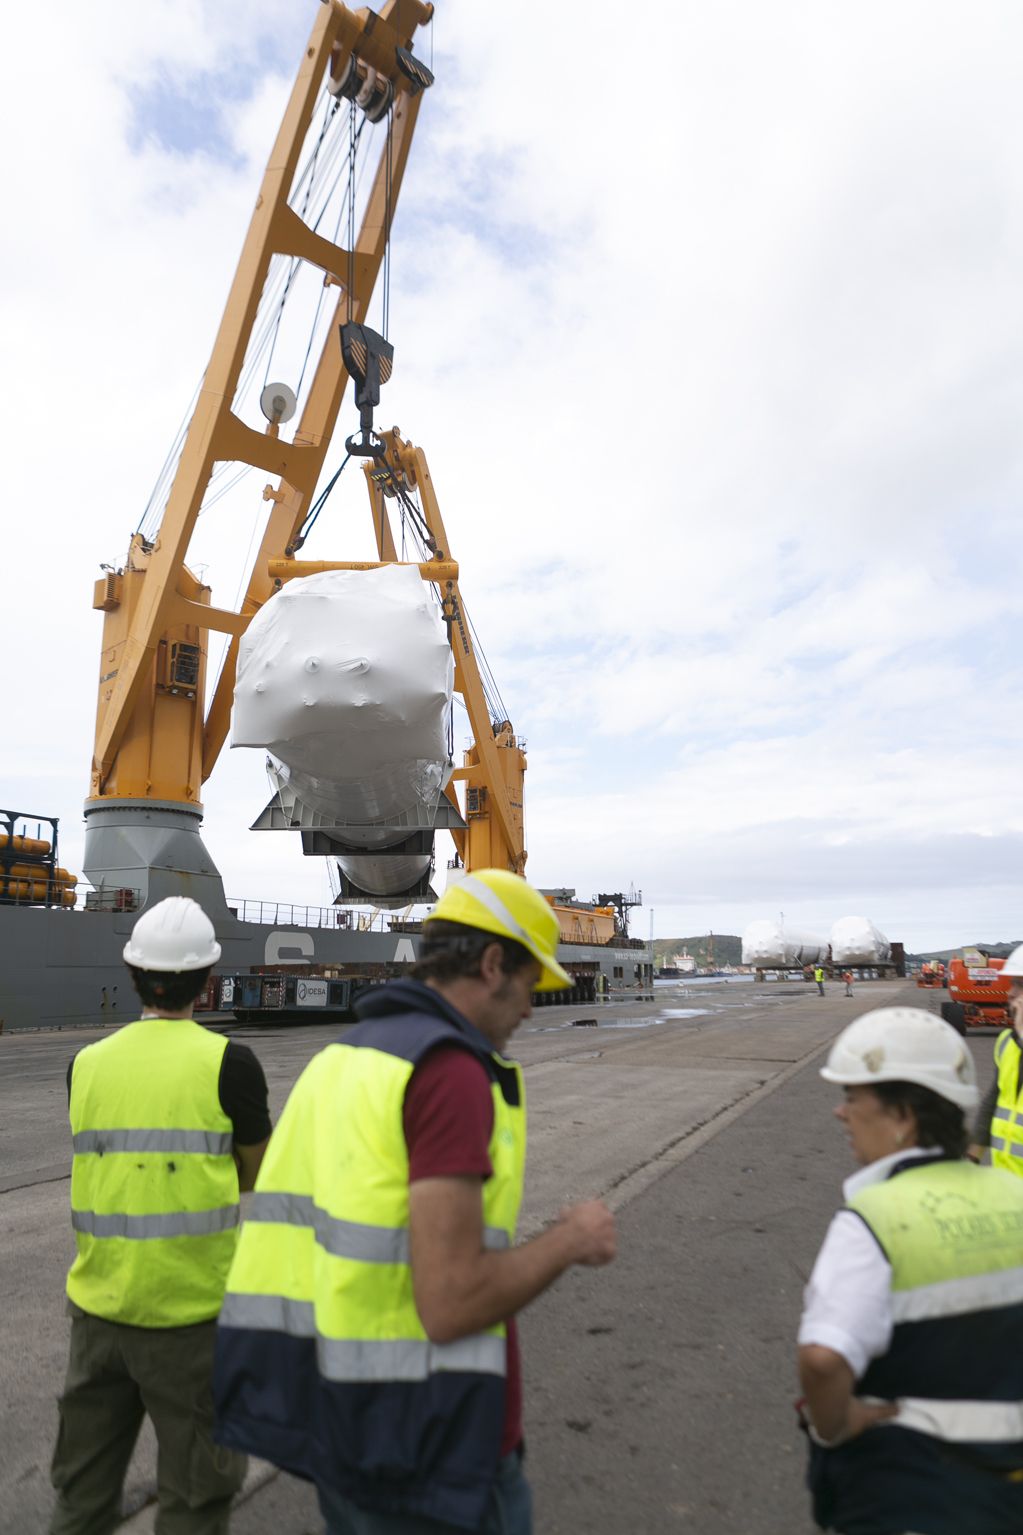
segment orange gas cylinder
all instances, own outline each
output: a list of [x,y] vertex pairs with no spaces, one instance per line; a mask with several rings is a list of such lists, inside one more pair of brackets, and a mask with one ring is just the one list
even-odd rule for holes
[[27,863],[14,863],[6,872],[9,877],[16,879],[26,879],[34,881],[45,881],[49,879],[57,884],[72,887],[77,884],[77,878],[68,871],[59,867],[51,871],[46,865]]
[[50,843],[44,840],[18,835],[11,836],[7,833],[0,833],[0,851],[8,849],[13,852],[33,857],[42,857],[48,855],[50,851]]
[[49,898],[52,904],[72,906],[76,903],[76,894],[74,889],[56,882],[50,883],[45,880],[7,879],[0,878],[0,897],[26,904],[43,903]]

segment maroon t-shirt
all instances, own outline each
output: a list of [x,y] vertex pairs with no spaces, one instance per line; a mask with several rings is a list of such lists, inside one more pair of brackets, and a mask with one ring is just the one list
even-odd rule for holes
[[[485,1180],[493,1173],[488,1150],[493,1128],[493,1103],[489,1077],[481,1062],[460,1046],[442,1044],[431,1051],[414,1071],[406,1091],[403,1118],[410,1163],[409,1183],[431,1177],[475,1176]],[[507,1319],[507,1362],[505,1420],[500,1453],[503,1458],[522,1442],[522,1391],[520,1362],[515,1318]]]

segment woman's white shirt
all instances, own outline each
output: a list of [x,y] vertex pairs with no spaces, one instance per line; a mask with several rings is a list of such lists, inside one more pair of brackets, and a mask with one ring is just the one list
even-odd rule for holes
[[[871,1360],[887,1352],[892,1336],[891,1267],[876,1239],[860,1217],[850,1210],[841,1210],[833,1217],[804,1292],[804,1306],[797,1338],[799,1346],[814,1344],[828,1347],[843,1356],[858,1380]],[[912,1158],[931,1159],[942,1154],[931,1148],[914,1147],[874,1161],[845,1180],[842,1193],[846,1201],[866,1187],[884,1180],[896,1165]]]

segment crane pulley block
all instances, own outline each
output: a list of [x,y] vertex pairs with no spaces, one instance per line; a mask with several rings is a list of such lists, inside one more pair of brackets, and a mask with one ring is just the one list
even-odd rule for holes
[[380,402],[380,388],[390,379],[393,363],[394,348],[382,335],[365,325],[350,321],[340,327],[341,350],[345,366],[355,385],[355,402],[360,411],[360,434],[346,439],[346,451],[354,457],[380,458],[386,450],[385,442],[373,433],[373,411]]

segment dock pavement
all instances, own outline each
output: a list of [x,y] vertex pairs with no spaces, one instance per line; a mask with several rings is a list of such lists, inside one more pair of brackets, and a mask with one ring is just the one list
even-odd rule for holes
[[[795,1426],[794,1338],[805,1281],[850,1166],[848,1149],[832,1112],[838,1094],[817,1075],[831,1038],[869,1005],[932,1003],[912,986],[875,983],[848,1002],[834,986],[823,1000],[804,992],[732,991],[721,1013],[683,1017],[694,998],[662,998],[666,1019],[649,1029],[642,1009],[587,1030],[559,1026],[555,1010],[538,1012],[518,1042],[536,1123],[524,1223],[527,1234],[551,1214],[560,1180],[567,1198],[601,1193],[617,1212],[620,1256],[606,1269],[572,1271],[521,1315],[528,1469],[536,1498],[536,1535],[674,1535],[810,1535],[813,1527],[803,1486],[803,1441]],[[32,1153],[33,1183],[12,1192],[9,1236],[19,1237],[26,1266],[12,1265],[4,1338],[8,1345],[0,1419],[13,1432],[10,1476],[0,1468],[0,1531],[42,1535],[51,1498],[44,1480],[65,1333],[55,1314],[68,1235],[63,1227],[66,1177],[48,1131]],[[322,1535],[313,1489],[257,1462],[232,1515],[232,1535]],[[277,1102],[316,1042],[296,1041],[258,1045]],[[56,1074],[33,1047],[17,1102],[59,1108]],[[150,1475],[143,1443],[122,1535],[151,1535],[154,1506],[137,1507]],[[983,1086],[991,1077],[991,1039],[971,1040]],[[679,1104],[677,1135],[670,1128],[671,1102]],[[48,1332],[36,1332],[45,1314],[55,1318]],[[66,1060],[66,1035],[52,1054]],[[606,1141],[614,1141],[614,1155],[601,1160]],[[34,1373],[18,1373],[18,1353]]]

